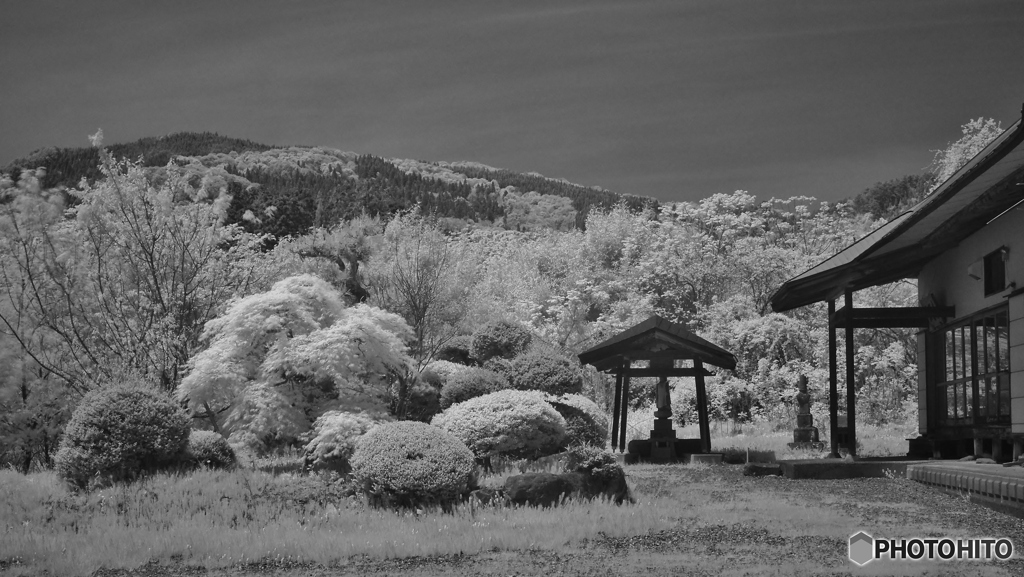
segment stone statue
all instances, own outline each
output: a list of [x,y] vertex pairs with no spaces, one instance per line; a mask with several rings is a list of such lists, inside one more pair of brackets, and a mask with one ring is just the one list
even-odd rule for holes
[[675,450],[676,438],[676,433],[673,428],[671,419],[672,413],[671,408],[670,389],[667,376],[662,375],[657,382],[655,389],[655,397],[656,407],[654,425],[650,435],[651,452],[650,457],[653,462],[675,462],[678,458]]
[[818,429],[813,426],[813,418],[810,412],[811,396],[807,391],[808,378],[804,375],[800,375],[798,382],[799,393],[794,397],[798,405],[797,427],[794,431],[794,442],[788,444],[792,448],[806,448],[820,450],[824,449],[824,444],[820,442]]
[[669,385],[667,377],[662,376],[659,380],[656,386],[655,391],[656,409],[655,416],[659,418],[666,418],[672,415]]
[[811,395],[807,392],[807,384],[808,380],[805,375],[800,375],[798,382],[798,387],[799,391],[795,398],[798,404],[798,414],[805,415],[810,414]]

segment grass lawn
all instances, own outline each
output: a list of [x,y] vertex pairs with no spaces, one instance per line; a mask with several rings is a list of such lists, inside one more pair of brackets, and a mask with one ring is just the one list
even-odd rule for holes
[[607,503],[569,504],[557,509],[464,508],[451,515],[431,511],[401,514],[367,509],[359,499],[346,497],[325,478],[240,469],[234,472],[201,471],[185,477],[167,475],[86,495],[68,495],[51,473],[20,474],[0,470],[0,575],[73,575],[134,573],[144,575],[681,575],[1024,575],[1024,557],[1004,562],[874,562],[861,569],[847,561],[847,537],[861,529],[877,537],[1009,537],[1024,554],[1024,522],[901,479],[865,479],[814,481],[743,477],[742,466],[639,465],[626,467],[638,504],[618,507]]

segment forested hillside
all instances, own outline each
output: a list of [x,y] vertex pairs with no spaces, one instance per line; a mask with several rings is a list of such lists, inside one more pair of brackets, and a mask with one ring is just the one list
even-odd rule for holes
[[[978,121],[964,126],[964,137],[936,155],[935,175],[916,175],[877,185],[849,203],[827,203],[808,196],[762,200],[742,191],[669,205],[472,164],[393,160],[314,147],[272,148],[204,133],[145,140],[122,147],[43,151],[0,174],[0,463],[48,463],[69,414],[83,393],[129,378],[142,378],[172,393],[187,379],[208,396],[195,403],[212,422],[227,408],[238,441],[266,447],[293,442],[349,393],[384,390],[381,406],[404,412],[426,380],[424,368],[458,348],[465,361],[467,337],[494,320],[527,330],[539,351],[566,359],[657,312],[736,354],[738,367],[708,379],[712,417],[792,427],[796,381],[806,374],[814,397],[823,400],[827,383],[827,318],[822,304],[782,314],[771,312],[767,301],[780,284],[847,246],[920,198],[996,134],[997,124]],[[859,420],[913,428],[916,414],[916,348],[908,330],[857,331],[856,382]],[[905,281],[857,292],[857,306],[911,306],[917,302],[916,284]],[[610,404],[609,378],[578,367],[586,375],[584,393],[603,408]],[[676,418],[693,420],[693,390],[683,378],[672,396]],[[366,365],[381,375],[380,361],[396,379],[374,383]],[[651,400],[641,380],[632,398],[637,405]],[[329,313],[295,312],[301,300]],[[359,334],[384,328],[371,342]],[[118,161],[117,149],[138,159]],[[496,361],[488,369],[510,370]]]
[[983,149],[991,141],[1002,132],[1001,124],[993,119],[977,118],[961,126],[962,137],[945,148],[935,152],[932,164],[920,173],[908,175],[876,183],[848,201],[854,211],[863,214],[869,214],[879,219],[889,220],[905,211],[921,200]]
[[[155,171],[170,164],[182,168],[197,164],[241,177],[234,180],[229,222],[242,223],[250,232],[271,233],[277,238],[304,234],[312,228],[324,226],[365,213],[384,216],[416,206],[424,213],[453,220],[447,224],[454,229],[469,223],[484,223],[514,230],[581,228],[591,207],[609,208],[622,201],[634,209],[657,204],[654,199],[624,195],[531,174],[522,174],[471,163],[436,163],[391,159],[315,147],[276,147],[210,133],[179,133],[107,146],[113,158],[139,162]],[[8,164],[2,171],[17,182],[23,169],[45,168],[40,184],[44,188],[75,188],[83,178],[92,183],[101,177],[97,148],[45,148]],[[259,218],[241,220],[248,211]],[[67,195],[66,202],[75,203],[74,195]]]
[[[165,166],[174,155],[197,156],[219,153],[268,150],[273,147],[246,140],[226,137],[215,133],[204,132],[200,133],[179,133],[161,137],[148,137],[133,142],[110,144],[107,148],[115,158],[126,158],[134,161],[140,159],[144,166]],[[83,177],[93,182],[102,175],[99,170],[100,160],[98,149],[94,147],[79,147],[75,148],[44,148],[33,152],[27,156],[11,162],[2,170],[15,180],[23,169],[46,168],[46,174],[41,183],[44,188],[75,187]]]

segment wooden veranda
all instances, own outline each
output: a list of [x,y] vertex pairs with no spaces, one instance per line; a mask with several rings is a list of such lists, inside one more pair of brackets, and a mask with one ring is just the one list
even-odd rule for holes
[[[736,368],[736,359],[731,353],[698,336],[684,326],[654,315],[646,320],[598,344],[579,355],[581,363],[590,364],[600,371],[615,375],[616,381],[613,407],[612,448],[623,452],[627,449],[626,434],[631,377],[657,377],[655,427],[651,432],[650,453],[643,456],[655,461],[670,461],[675,459],[682,441],[677,441],[671,425],[671,406],[668,377],[695,377],[700,437],[698,451],[688,450],[684,452],[708,453],[711,449],[705,377],[713,375],[704,368],[705,364],[731,370]],[[647,361],[647,367],[633,367],[635,361]],[[686,361],[690,361],[690,366],[682,366]]]
[[[853,290],[845,289],[843,293],[845,306],[837,310],[835,298],[827,299],[829,327],[829,375],[830,457],[838,458],[840,447],[846,448],[850,455],[857,456],[856,425],[855,364],[854,329],[903,328],[925,329],[931,323],[955,316],[954,307],[913,307],[853,308]],[[840,426],[839,417],[838,364],[837,359],[838,353],[837,334],[839,329],[844,329],[846,376],[845,374],[846,410],[845,428]]]

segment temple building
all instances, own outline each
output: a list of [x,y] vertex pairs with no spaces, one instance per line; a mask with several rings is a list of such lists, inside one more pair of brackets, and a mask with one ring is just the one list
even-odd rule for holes
[[[783,284],[770,300],[773,310],[781,312],[824,300],[828,303],[831,350],[830,409],[829,431],[833,454],[843,445],[855,452],[856,420],[853,386],[853,330],[886,327],[917,327],[919,438],[911,441],[910,454],[951,459],[967,455],[990,455],[999,462],[1018,457],[1024,450],[1024,130],[1020,119],[914,207],[818,265]],[[853,294],[859,290],[907,278],[917,278],[919,306],[904,308],[853,308]],[[845,377],[845,417],[840,416],[837,331],[845,331],[847,369]]]

